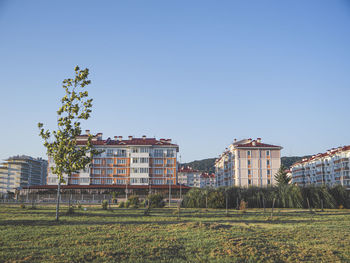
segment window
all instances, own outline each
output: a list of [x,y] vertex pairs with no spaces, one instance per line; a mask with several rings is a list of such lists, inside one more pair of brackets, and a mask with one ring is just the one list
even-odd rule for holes
[[143,153],[149,153],[149,148],[145,147],[141,147],[143,148],[140,148],[140,152]]
[[117,174],[126,174],[126,169],[117,169]]
[[251,170],[248,170],[248,175],[251,175]]
[[124,149],[118,149],[117,151],[117,155],[120,157],[126,157],[126,150]]
[[267,184],[271,184],[271,180],[269,178],[267,181]]
[[163,150],[161,149],[155,149],[154,152],[154,156],[157,157],[163,157]]
[[163,169],[155,169],[155,174],[159,174],[157,175],[163,174]]
[[89,183],[90,179],[88,178],[81,178],[80,181],[82,183]]
[[270,156],[270,150],[267,150],[266,153],[267,156]]
[[148,173],[149,172],[149,168],[138,168],[140,169],[140,173]]
[[117,164],[126,164],[126,159],[117,159]]
[[153,180],[153,182],[152,180],[153,184],[159,185],[163,184],[163,181],[161,180]]
[[251,160],[248,160],[248,166],[252,165],[251,164]]
[[167,169],[167,174],[171,174],[172,176],[173,172],[173,169]]
[[132,153],[138,153],[139,151],[139,149],[137,148],[132,148]]
[[270,175],[271,173],[271,171],[269,170],[267,170],[267,175]]
[[251,151],[249,149],[247,152],[247,156],[251,156]]
[[167,152],[167,157],[174,157],[174,151],[172,149],[168,149]]
[[126,180],[117,179],[116,182],[116,184],[122,184],[122,185],[126,183]]
[[154,159],[154,164],[163,164],[163,159]]
[[140,158],[140,163],[148,163],[149,162],[149,158]]
[[174,160],[172,159],[167,159],[167,164],[173,165],[172,164],[174,163]]
[[99,179],[92,179],[92,184],[101,184],[101,180]]
[[251,185],[251,179],[248,179],[248,185]]
[[268,167],[270,164],[270,160],[267,160],[266,163]]
[[113,169],[108,169],[107,172],[107,174],[113,174]]
[[94,174],[101,174],[101,170],[99,169],[94,169]]
[[113,150],[111,149],[107,149],[107,156],[113,156]]
[[114,162],[114,160],[112,159],[107,159],[107,164],[113,164]]
[[109,179],[105,180],[105,183],[108,184],[113,184],[113,179]]
[[132,158],[132,163],[138,163],[139,159],[138,161],[138,158]]
[[101,159],[94,159],[94,162],[92,163],[97,164],[101,164]]

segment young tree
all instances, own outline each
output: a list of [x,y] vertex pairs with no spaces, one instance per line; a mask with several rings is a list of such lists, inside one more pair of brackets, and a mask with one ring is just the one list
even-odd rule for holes
[[87,120],[90,116],[92,105],[92,99],[88,97],[88,92],[84,89],[92,82],[88,79],[89,69],[82,70],[76,65],[74,79],[68,78],[63,81],[62,86],[65,91],[65,95],[61,100],[62,105],[57,112],[58,117],[57,120],[58,129],[55,131],[44,130],[42,123],[37,123],[40,131],[39,136],[43,138],[45,147],[47,148],[47,154],[54,162],[55,166],[51,167],[51,171],[58,176],[57,200],[56,211],[56,221],[60,220],[59,219],[60,189],[61,184],[64,180],[63,175],[66,174],[70,178],[72,174],[86,168],[87,165],[91,163],[92,155],[100,153],[92,147],[92,135],[89,135],[86,145],[78,146],[76,140],[77,136],[81,135],[80,120]]
[[292,178],[287,175],[287,168],[283,165],[281,165],[278,171],[275,175],[275,179],[277,182],[277,186],[284,186],[289,184]]

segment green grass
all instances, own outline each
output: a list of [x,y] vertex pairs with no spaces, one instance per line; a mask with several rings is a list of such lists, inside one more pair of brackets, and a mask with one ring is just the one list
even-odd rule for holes
[[175,213],[176,209],[153,209],[150,216],[143,216],[144,209],[115,209],[111,211],[102,210],[100,206],[88,207],[86,211],[76,209],[76,214],[69,216],[63,215],[67,208],[63,206],[61,220],[58,224],[54,221],[55,211],[54,206],[42,206],[35,209],[23,209],[18,206],[0,205],[0,262],[83,262],[87,261],[100,262],[260,262],[294,262],[307,261],[330,262],[350,262],[350,210],[328,210],[311,214],[306,210],[276,210],[272,219],[261,210],[253,209],[243,213],[232,210],[227,217],[224,210],[182,209],[180,219]]

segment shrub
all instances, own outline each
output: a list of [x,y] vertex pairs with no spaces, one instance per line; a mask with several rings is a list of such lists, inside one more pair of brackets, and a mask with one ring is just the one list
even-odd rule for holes
[[74,214],[74,207],[72,206],[70,206],[67,211],[66,213],[67,215],[71,215]]
[[108,200],[103,200],[102,204],[100,205],[102,205],[102,209],[105,210],[109,209],[108,208],[108,204],[109,204]]
[[131,207],[134,208],[138,208],[140,203],[139,198],[138,196],[133,195],[131,196],[130,196],[128,200]]
[[25,204],[21,204],[20,206],[23,210],[24,209],[26,208]]
[[125,202],[123,201],[119,203],[119,208],[124,208],[125,206]]
[[248,203],[243,200],[242,199],[240,203],[239,210],[240,210],[244,212],[245,212],[248,205]]
[[163,196],[160,194],[150,194],[148,197],[148,201],[151,208],[161,208],[165,206],[165,201],[164,203]]
[[225,206],[225,202],[226,202],[224,193],[220,191],[213,191],[209,193],[208,198],[208,207],[211,208],[224,208]]
[[82,209],[82,206],[80,202],[78,202],[78,206],[77,204],[78,209]]
[[125,203],[125,208],[129,208],[130,204],[130,201],[128,199]]

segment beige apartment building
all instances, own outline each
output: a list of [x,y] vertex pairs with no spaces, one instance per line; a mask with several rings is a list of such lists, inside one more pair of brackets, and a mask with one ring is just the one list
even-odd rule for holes
[[263,143],[259,137],[256,140],[246,139],[238,141],[235,139],[233,143],[223,152],[215,162],[216,187],[227,186],[247,187],[252,186],[264,187],[276,184],[274,177],[281,165],[281,154],[280,154],[282,147],[274,145]]

